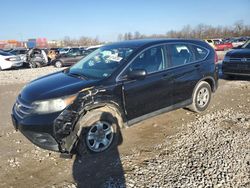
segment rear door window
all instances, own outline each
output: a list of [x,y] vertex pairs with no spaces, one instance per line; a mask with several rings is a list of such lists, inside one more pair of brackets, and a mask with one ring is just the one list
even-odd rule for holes
[[192,63],[195,60],[194,55],[189,45],[185,44],[170,44],[169,46],[168,44],[168,49],[170,56],[171,63],[170,67],[174,67],[179,66],[186,64]]
[[193,45],[192,46],[195,56],[195,61],[200,61],[206,58],[209,52],[208,50],[202,47]]
[[151,73],[160,71],[165,69],[166,68],[165,59],[164,46],[156,46],[158,47],[153,47],[147,50],[146,50],[137,56],[135,60],[133,61],[129,67],[129,69],[130,71],[138,69],[143,69],[147,71],[147,73]]

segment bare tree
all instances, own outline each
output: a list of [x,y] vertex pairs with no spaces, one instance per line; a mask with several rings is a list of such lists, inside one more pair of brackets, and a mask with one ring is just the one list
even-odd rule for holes
[[142,34],[137,31],[132,34],[131,32],[127,32],[123,34],[119,34],[118,38],[119,42],[121,40],[128,40],[142,38],[153,38],[151,37],[157,38],[161,37],[170,38],[198,38],[202,39],[209,38],[226,38],[244,36],[250,36],[250,25],[244,25],[244,21],[240,20],[236,22],[235,22],[233,26],[217,26],[215,27],[210,25],[202,24],[198,24],[197,26],[193,27],[189,25],[184,26],[181,30],[178,31],[174,30],[167,31],[166,34],[156,34],[148,35]]

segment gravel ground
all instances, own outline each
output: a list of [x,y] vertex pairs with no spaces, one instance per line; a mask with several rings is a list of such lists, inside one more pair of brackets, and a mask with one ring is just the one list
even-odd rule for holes
[[125,175],[127,180],[126,185],[119,184],[119,180],[115,182],[111,177],[103,187],[202,187],[250,187],[250,181],[249,177],[250,173],[250,149],[249,145],[250,141],[250,113],[246,114],[235,111],[231,109],[225,109],[223,110],[208,114],[204,116],[197,116],[196,120],[188,124],[188,129],[175,135],[171,138],[168,138],[165,143],[155,148],[156,153],[154,157],[147,159],[136,165],[133,163],[138,159],[139,155],[128,156],[123,159],[123,165],[125,169],[128,169]]
[[1,71],[0,74],[0,81],[1,79],[0,85],[4,85],[22,83],[26,83],[32,80],[50,73],[56,72],[61,70],[64,68],[56,68],[53,66],[49,66],[45,67],[32,69],[29,68],[25,69],[9,70]]

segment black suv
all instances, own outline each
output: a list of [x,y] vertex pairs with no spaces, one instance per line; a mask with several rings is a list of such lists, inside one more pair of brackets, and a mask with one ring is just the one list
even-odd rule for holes
[[15,128],[19,130],[34,144],[43,148],[69,154],[75,151],[86,151],[97,153],[114,147],[118,142],[120,128],[128,126],[145,119],[167,111],[189,106],[193,111],[198,112],[204,111],[208,107],[211,97],[211,93],[217,89],[218,77],[218,67],[216,63],[216,52],[206,43],[199,40],[169,39],[144,39],[115,43],[104,46],[95,51],[68,69],[39,78],[27,84],[22,90],[13,106],[12,117]]
[[224,58],[222,65],[222,71],[224,76],[228,78],[238,76],[250,76],[250,40],[248,40],[245,44],[227,52]]

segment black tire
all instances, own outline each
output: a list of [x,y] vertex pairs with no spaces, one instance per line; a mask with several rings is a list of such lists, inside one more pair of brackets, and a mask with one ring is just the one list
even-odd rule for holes
[[211,91],[211,87],[208,82],[202,81],[200,82],[199,82],[197,86],[196,86],[194,90],[192,99],[192,103],[189,107],[189,109],[197,113],[199,113],[205,111],[208,107],[211,100],[212,93]]
[[[97,154],[103,152],[107,152],[113,149],[118,146],[118,143],[120,135],[119,127],[117,118],[114,116],[116,115],[111,113],[111,112],[99,110],[97,109],[98,110],[93,110],[84,115],[79,119],[78,124],[81,127],[80,132],[79,138],[76,149],[76,153],[80,156],[87,154]],[[94,145],[91,149],[91,140],[88,139],[91,132],[95,127],[97,122],[106,122],[112,127],[112,131],[113,137],[112,135],[112,140],[108,146],[109,147],[104,147],[99,151],[94,151],[93,149]]]
[[60,61],[56,61],[54,64],[55,67],[59,68],[63,67],[63,63]]

